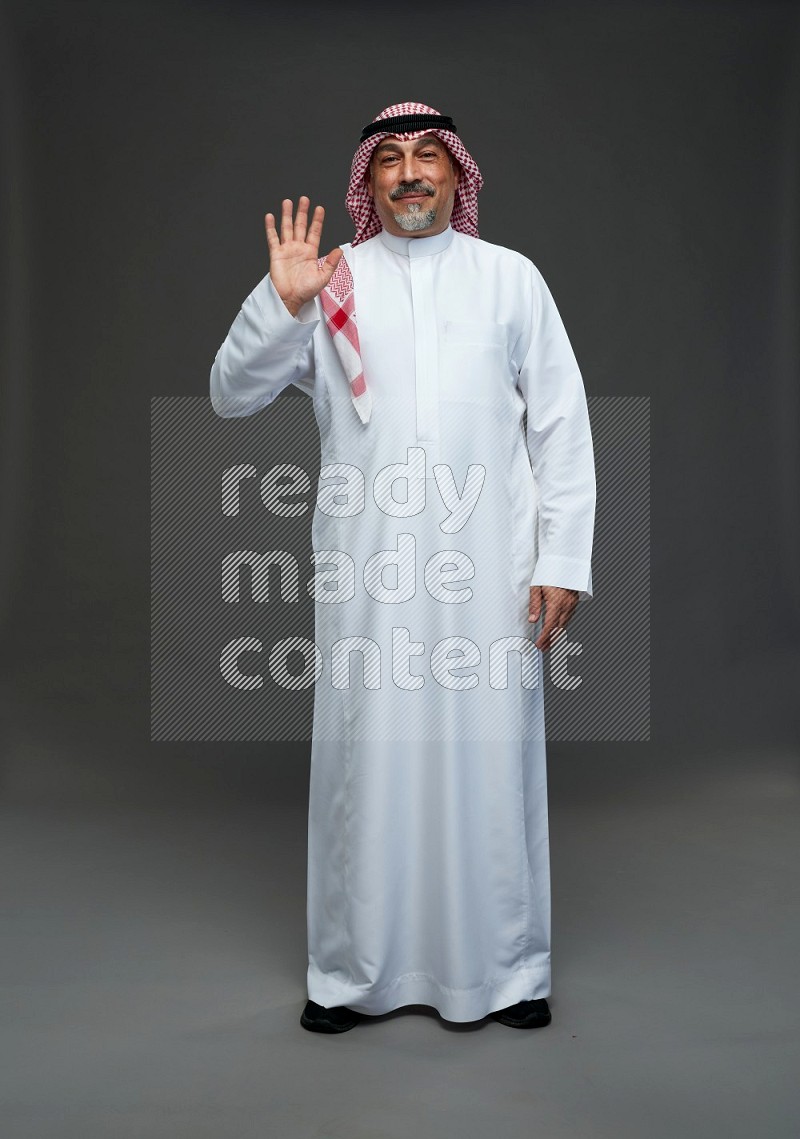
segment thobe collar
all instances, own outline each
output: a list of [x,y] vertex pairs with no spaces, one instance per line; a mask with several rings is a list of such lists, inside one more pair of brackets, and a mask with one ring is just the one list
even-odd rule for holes
[[441,252],[451,245],[455,232],[451,225],[440,233],[425,237],[403,237],[390,234],[382,228],[377,236],[387,248],[398,254],[409,258],[424,257]]

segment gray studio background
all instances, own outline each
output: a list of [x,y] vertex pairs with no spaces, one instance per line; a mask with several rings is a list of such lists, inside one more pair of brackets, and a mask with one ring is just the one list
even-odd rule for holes
[[[265,1119],[291,1135],[478,1135],[505,1113],[505,1135],[604,1135],[702,1136],[790,1135],[796,1059],[796,916],[788,902],[796,864],[800,666],[800,390],[798,386],[798,197],[800,133],[800,11],[795,4],[565,4],[365,7],[196,2],[11,2],[0,9],[2,107],[3,367],[0,498],[4,859],[8,880],[6,984],[13,1046],[4,1133],[14,1136],[115,1135],[260,1136]],[[481,1034],[443,1028],[435,1016],[394,1016],[331,1043],[297,1027],[305,992],[305,835],[309,745],[150,741],[150,397],[207,395],[210,364],[244,298],[268,270],[262,215],[304,192],[328,209],[322,253],[353,235],[342,200],[359,129],[387,104],[416,98],[452,115],[486,178],[480,201],[481,237],[523,251],[541,270],[560,308],[590,395],[650,396],[652,439],[651,742],[552,743],[549,754],[554,903],[554,1023],[541,1040],[495,1026]]]

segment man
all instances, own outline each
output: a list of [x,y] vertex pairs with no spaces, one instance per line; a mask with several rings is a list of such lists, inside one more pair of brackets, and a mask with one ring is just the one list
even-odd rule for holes
[[476,202],[483,178],[450,119],[422,103],[388,106],[364,130],[352,166],[347,205],[357,229],[354,240],[319,258],[324,208],[284,200],[279,235],[272,213],[265,216],[270,271],[246,300],[212,366],[211,398],[220,416],[252,415],[293,383],[312,397],[321,439],[322,469],[312,532],[315,564],[336,566],[314,576],[315,638],[323,664],[315,689],[308,833],[308,998],[300,1023],[309,1030],[335,1033],[403,1005],[426,1004],[456,1023],[491,1017],[515,1028],[540,1027],[550,1022],[550,884],[541,655],[568,624],[580,599],[591,597],[591,556],[595,503],[593,450],[583,380],[554,302],[538,270],[525,256],[478,239]]

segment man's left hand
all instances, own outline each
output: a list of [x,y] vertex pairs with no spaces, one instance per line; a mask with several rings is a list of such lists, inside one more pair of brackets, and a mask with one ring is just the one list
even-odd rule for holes
[[533,623],[539,618],[544,604],[545,610],[545,620],[540,634],[534,643],[542,651],[548,650],[551,646],[553,635],[558,629],[565,629],[579,602],[579,591],[552,586],[537,586],[530,587],[529,611],[529,622]]

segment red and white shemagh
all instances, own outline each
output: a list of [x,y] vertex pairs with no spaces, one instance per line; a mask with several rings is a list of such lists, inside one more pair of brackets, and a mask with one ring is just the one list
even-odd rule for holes
[[[483,178],[477,165],[455,132],[445,128],[427,127],[421,130],[406,132],[376,132],[363,141],[356,151],[352,162],[350,180],[345,202],[356,229],[353,246],[378,234],[383,229],[373,201],[367,190],[365,179],[373,151],[383,138],[390,137],[411,140],[430,134],[439,138],[458,162],[460,170],[450,222],[451,228],[478,238],[478,215],[477,196],[483,184]],[[322,290],[321,300],[326,322],[349,383],[354,406],[363,423],[369,422],[371,414],[371,399],[362,367],[354,301],[352,273],[343,255],[327,286]],[[438,111],[422,103],[406,102],[386,107],[372,122],[412,114],[441,115]],[[322,265],[324,258],[320,258],[317,264]]]
[[[366,386],[361,359],[358,333],[354,305],[353,280],[349,265],[342,254],[329,283],[323,288],[320,296],[327,327],[348,380],[353,404],[363,423],[369,422],[371,414],[371,396]],[[318,262],[321,266],[325,259],[321,258]]]

